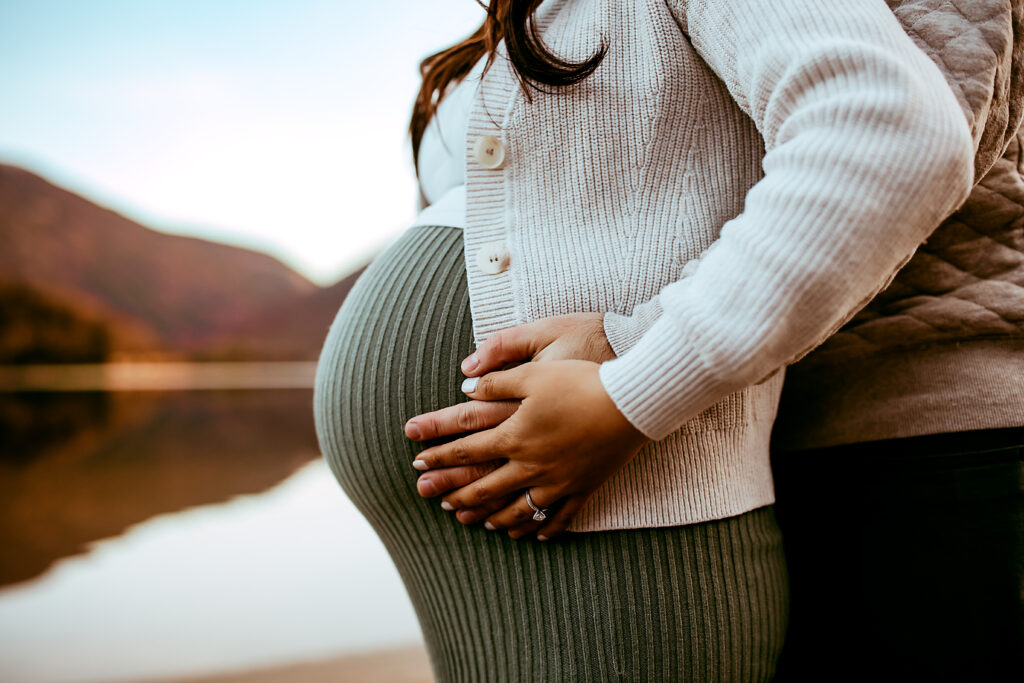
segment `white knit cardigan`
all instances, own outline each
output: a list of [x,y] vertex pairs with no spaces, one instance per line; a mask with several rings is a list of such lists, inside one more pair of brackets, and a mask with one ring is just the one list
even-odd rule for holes
[[[654,442],[596,492],[571,527],[576,531],[679,525],[732,516],[774,502],[767,447],[783,374],[779,370],[821,342],[884,286],[935,226],[966,198],[973,180],[973,144],[966,120],[938,68],[912,43],[882,0],[549,0],[540,6],[540,34],[556,53],[572,60],[586,59],[604,42],[608,53],[595,72],[577,85],[524,95],[500,45],[498,58],[476,89],[465,140],[466,181],[465,254],[476,343],[497,330],[549,316],[585,311],[605,313],[605,331],[618,358],[600,366],[600,381],[623,414]],[[487,135],[500,141],[506,157],[498,167],[480,164],[477,142]],[[507,250],[506,269],[481,268],[480,251]]]

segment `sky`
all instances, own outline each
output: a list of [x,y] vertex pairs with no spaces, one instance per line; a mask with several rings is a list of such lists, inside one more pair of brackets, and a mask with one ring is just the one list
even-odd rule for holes
[[416,189],[406,129],[409,111],[418,86],[418,62],[426,55],[461,40],[482,22],[484,12],[474,0],[368,0],[0,0],[0,162],[17,165],[153,228],[267,251],[321,285],[343,276],[400,233],[415,216]]

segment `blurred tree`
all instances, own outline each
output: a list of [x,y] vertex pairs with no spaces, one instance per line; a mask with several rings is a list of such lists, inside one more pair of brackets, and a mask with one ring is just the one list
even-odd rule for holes
[[0,282],[0,363],[11,364],[35,363],[100,362],[108,360],[111,348],[111,331],[107,322],[82,314],[71,304],[29,286],[18,283]]

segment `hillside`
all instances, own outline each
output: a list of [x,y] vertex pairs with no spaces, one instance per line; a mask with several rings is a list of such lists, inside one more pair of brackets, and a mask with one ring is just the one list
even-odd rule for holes
[[330,325],[343,301],[365,266],[332,285],[257,312],[213,337],[205,345],[204,356],[214,358],[257,357],[271,359],[295,359],[316,360]]
[[137,337],[150,336],[166,349],[193,351],[204,346],[209,338],[221,337],[227,330],[290,301],[301,301],[321,289],[268,254],[195,238],[168,234],[152,230],[61,188],[25,170],[0,163],[0,279],[25,285],[52,299],[76,301],[92,315],[103,314],[134,326]]

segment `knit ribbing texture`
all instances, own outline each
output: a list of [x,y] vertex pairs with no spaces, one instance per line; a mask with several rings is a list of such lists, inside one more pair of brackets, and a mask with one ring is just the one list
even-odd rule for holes
[[[582,530],[693,523],[738,514],[773,501],[766,449],[782,376],[778,370],[818,345],[880,291],[932,230],[965,199],[973,181],[973,140],[962,110],[937,66],[917,48],[882,0],[671,1],[557,0],[545,5],[540,28],[545,43],[568,60],[586,59],[604,42],[609,50],[594,74],[573,86],[523,94],[503,50],[479,84],[467,127],[465,255],[476,343],[500,329],[570,312],[602,312],[607,335],[619,357],[601,365],[601,382],[624,417],[653,440],[613,483],[621,492],[644,491],[643,507],[624,497],[595,497],[577,523]],[[494,241],[503,241],[511,256],[509,270],[491,275],[475,267],[478,251]],[[477,138],[493,135],[506,146],[503,166],[485,169],[472,154]]]
[[787,587],[779,533],[770,506],[728,519],[687,526],[577,534],[543,543],[534,540],[512,541],[506,535],[461,525],[434,500],[422,499],[415,491],[416,472],[410,464],[423,447],[405,438],[402,425],[411,416],[464,401],[458,364],[474,348],[460,230],[443,227],[417,227],[406,232],[369,267],[353,288],[332,325],[321,354],[314,397],[317,430],[324,456],[343,488],[378,533],[396,565],[415,606],[438,682],[571,681],[770,681],[785,630]]

